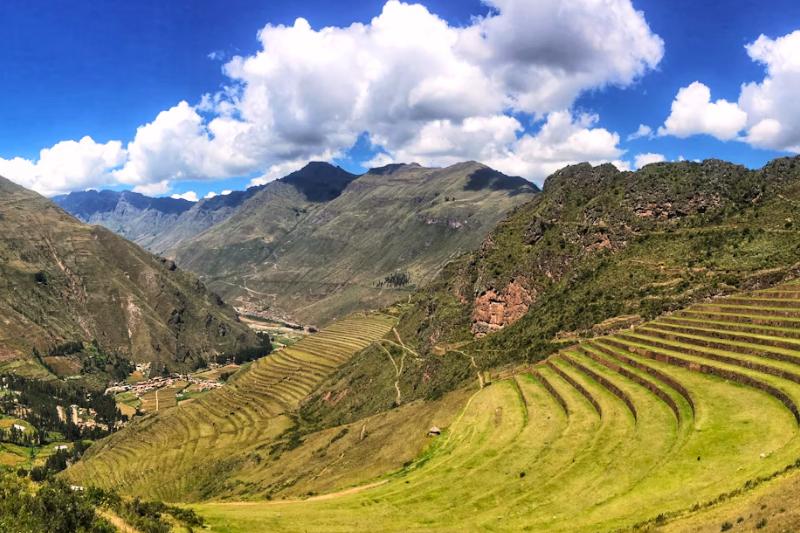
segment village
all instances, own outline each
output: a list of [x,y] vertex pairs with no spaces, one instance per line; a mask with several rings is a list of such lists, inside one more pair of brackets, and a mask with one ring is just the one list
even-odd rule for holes
[[128,392],[140,397],[150,392],[183,383],[194,386],[193,389],[197,392],[203,392],[221,387],[223,384],[221,381],[197,377],[196,375],[174,373],[167,376],[159,376],[140,381],[134,383],[118,382],[112,385],[105,390],[105,394],[111,394],[115,395],[121,393]]

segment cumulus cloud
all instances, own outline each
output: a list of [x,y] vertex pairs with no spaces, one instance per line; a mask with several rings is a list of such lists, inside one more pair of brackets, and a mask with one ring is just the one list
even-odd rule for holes
[[[627,87],[659,64],[664,52],[663,42],[649,27],[643,13],[635,10],[630,0],[536,0],[486,0],[492,11],[464,26],[453,26],[421,5],[389,0],[370,22],[315,29],[302,17],[290,25],[266,25],[258,34],[259,50],[252,55],[232,57],[222,68],[228,79],[224,90],[204,96],[196,106],[182,101],[139,128],[127,148],[128,160],[112,173],[116,181],[139,190],[168,191],[173,181],[253,176],[253,184],[263,183],[296,169],[310,159],[329,160],[345,153],[365,132],[386,159],[444,163],[467,159],[487,160],[536,180],[560,161],[603,160],[619,156],[618,136],[596,126],[597,119],[574,116],[568,111],[583,92],[609,86]],[[529,123],[544,123],[539,134],[523,133]]]
[[537,133],[523,135],[509,145],[485,154],[484,162],[508,174],[525,176],[539,183],[550,174],[566,165],[586,161],[596,164],[611,162],[626,171],[628,166],[620,160],[624,152],[618,145],[620,139],[617,134],[596,126],[598,119],[597,115],[585,114],[575,117],[567,111],[560,111],[549,114],[546,121]]
[[748,129],[745,137],[748,142],[758,147],[800,153],[800,101],[797,96],[800,85],[800,29],[777,39],[771,39],[763,35],[745,47],[749,56],[766,67],[766,76],[761,82],[744,84],[739,99],[739,106],[748,114]]
[[150,196],[158,196],[166,194],[171,190],[171,185],[169,181],[165,180],[162,180],[157,182],[141,184],[134,186],[132,190],[135,192]]
[[732,140],[745,128],[748,119],[747,114],[737,104],[721,99],[712,102],[710,89],[702,83],[695,81],[688,86],[680,89],[671,107],[671,112],[664,124],[658,131],[659,135],[671,135],[682,138],[697,134],[707,134],[722,140]]
[[186,200],[192,202],[198,202],[199,200],[197,194],[193,191],[187,191],[180,194],[172,194],[171,197],[173,199],[181,199]]
[[206,124],[196,109],[184,101],[171,108],[158,114],[154,121],[138,128],[134,140],[127,145],[128,159],[123,168],[115,172],[115,177],[122,183],[139,186],[163,181],[187,179],[211,179],[246,173],[257,168],[257,162],[251,159],[237,147],[238,135],[248,125],[222,117],[215,118]]
[[88,135],[77,141],[62,141],[49,148],[41,149],[38,160],[32,160],[21,158],[6,159],[0,158],[0,174],[26,187],[46,195],[52,195],[109,183],[114,181],[111,172],[125,161],[126,153],[119,141],[110,141],[104,144],[96,142]]
[[662,154],[658,153],[642,153],[636,155],[634,159],[634,168],[639,169],[649,164],[653,163],[657,163],[666,161],[666,157]]
[[672,106],[672,112],[658,133],[685,137],[696,134],[706,133],[723,140],[737,139],[759,148],[800,153],[800,101],[797,97],[797,89],[800,85],[800,30],[775,39],[762,35],[744,48],[752,60],[765,66],[766,74],[762,81],[743,83],[737,103],[724,100],[711,101],[710,89],[698,81],[680,90]]
[[628,135],[626,140],[629,141],[645,138],[650,139],[654,137],[655,133],[651,127],[644,124],[640,124],[636,132]]

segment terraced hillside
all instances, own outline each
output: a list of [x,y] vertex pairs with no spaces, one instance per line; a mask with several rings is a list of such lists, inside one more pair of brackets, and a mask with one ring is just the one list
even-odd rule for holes
[[[461,415],[413,464],[354,489],[302,501],[231,503],[209,503],[195,506],[210,522],[214,531],[426,531],[430,530],[587,531],[610,530],[647,522],[656,527],[751,489],[778,472],[795,468],[800,454],[800,281],[751,292],[687,308],[624,332],[580,343],[477,391],[466,404]],[[756,527],[755,518],[743,518],[744,527]]]
[[389,332],[394,322],[392,316],[376,314],[354,316],[338,321],[324,330],[257,361],[231,378],[226,386],[197,399],[135,422],[91,449],[84,459],[68,471],[68,477],[75,482],[113,488],[130,495],[146,495],[170,501],[184,501],[212,496],[221,492],[245,492],[249,489],[239,478],[256,476],[263,460],[270,452],[270,446],[291,445],[291,437],[281,435],[292,427],[291,415],[298,405],[329,373],[355,353]]

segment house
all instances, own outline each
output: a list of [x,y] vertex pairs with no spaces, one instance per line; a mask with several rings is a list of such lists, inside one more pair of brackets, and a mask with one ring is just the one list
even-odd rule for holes
[[14,423],[16,424],[13,424],[13,428],[19,431],[23,431],[22,432],[26,431],[27,428],[25,426],[18,424]]
[[427,436],[440,436],[442,432],[441,429],[436,426],[432,426],[429,430],[427,434]]

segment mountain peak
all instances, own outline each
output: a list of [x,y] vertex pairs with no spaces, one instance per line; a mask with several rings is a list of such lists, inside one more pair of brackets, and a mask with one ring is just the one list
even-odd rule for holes
[[390,175],[402,170],[414,169],[418,169],[423,168],[419,163],[414,162],[410,163],[394,163],[382,166],[369,169],[367,173],[374,175]]
[[326,202],[338,197],[341,193],[357,176],[327,162],[315,161],[307,163],[303,168],[277,180],[293,186],[310,201],[317,203]]

